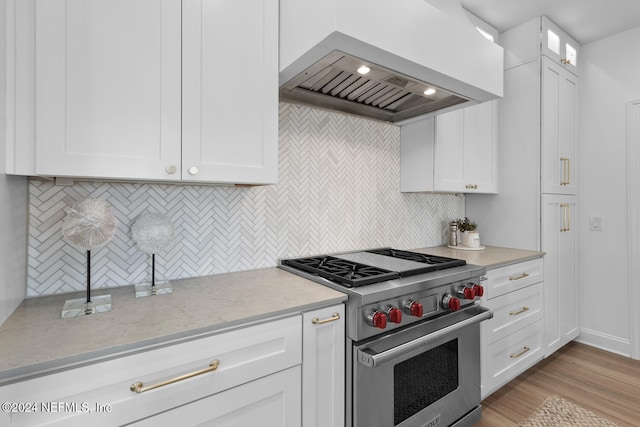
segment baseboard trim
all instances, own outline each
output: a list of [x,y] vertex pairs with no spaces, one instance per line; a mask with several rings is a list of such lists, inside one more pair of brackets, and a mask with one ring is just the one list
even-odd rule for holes
[[627,357],[631,357],[631,344],[630,340],[587,329],[582,328],[576,341],[584,344]]

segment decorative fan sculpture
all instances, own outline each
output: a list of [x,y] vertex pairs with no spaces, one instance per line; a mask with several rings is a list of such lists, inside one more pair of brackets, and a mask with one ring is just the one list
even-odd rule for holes
[[87,251],[87,286],[86,301],[83,299],[69,300],[65,302],[62,317],[73,317],[111,310],[111,299],[110,295],[99,296],[92,299],[91,294],[91,250],[104,246],[111,241],[118,226],[118,222],[111,210],[109,203],[99,198],[85,198],[75,203],[65,217],[63,221],[62,232],[66,240],[75,247]]
[[131,228],[131,234],[139,249],[143,252],[151,254],[152,258],[151,284],[146,283],[135,285],[136,297],[170,293],[172,292],[172,287],[169,281],[164,281],[156,282],[155,277],[155,257],[156,253],[163,251],[173,239],[175,235],[175,229],[173,224],[169,218],[162,214],[149,212],[144,212],[140,214]]

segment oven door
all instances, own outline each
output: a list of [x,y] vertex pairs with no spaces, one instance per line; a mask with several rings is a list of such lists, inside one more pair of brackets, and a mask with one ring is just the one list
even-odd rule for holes
[[353,345],[353,426],[384,426],[421,427],[450,426],[469,414],[479,414],[480,394],[480,336],[479,323],[492,317],[492,311],[475,304],[469,308],[404,329],[367,342]]

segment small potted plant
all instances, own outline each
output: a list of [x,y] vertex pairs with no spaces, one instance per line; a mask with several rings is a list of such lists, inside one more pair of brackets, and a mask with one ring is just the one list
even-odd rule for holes
[[472,243],[472,238],[474,235],[477,236],[477,224],[466,217],[457,221],[458,230],[460,233],[461,238],[460,241],[463,246],[470,247],[474,246]]

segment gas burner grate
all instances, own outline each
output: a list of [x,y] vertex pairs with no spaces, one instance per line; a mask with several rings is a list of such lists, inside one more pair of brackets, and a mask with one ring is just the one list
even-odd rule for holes
[[400,250],[389,248],[381,248],[383,249],[369,250],[367,252],[391,257],[416,262],[427,264],[434,266],[429,271],[465,265],[466,261],[462,260],[414,252]]
[[315,257],[283,260],[282,263],[308,272],[333,281],[348,287],[355,287],[362,286],[387,280],[395,279],[401,277],[398,273],[372,266],[362,264],[330,256],[319,256]]

